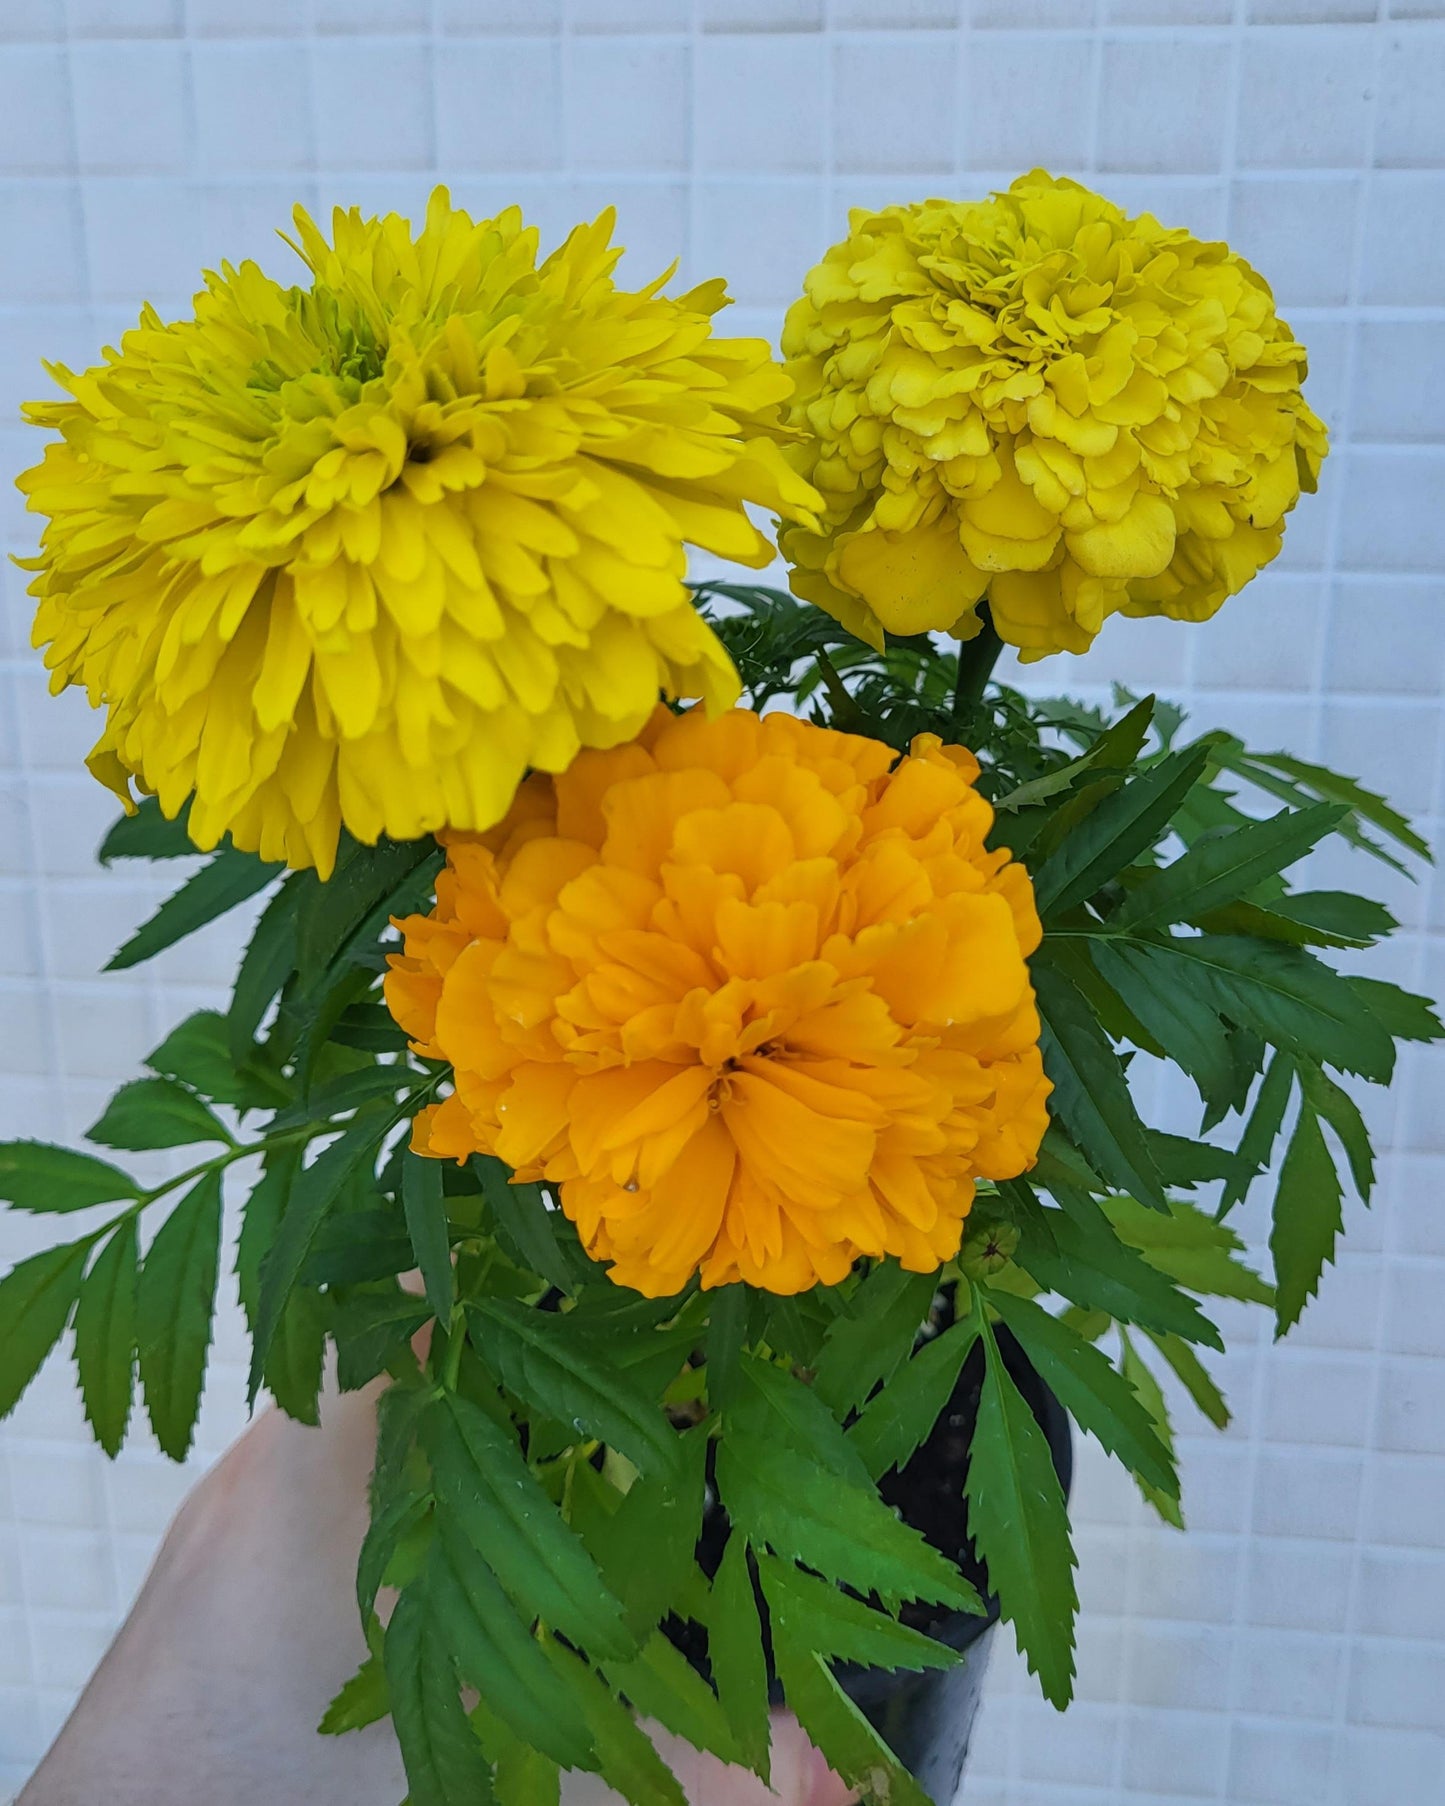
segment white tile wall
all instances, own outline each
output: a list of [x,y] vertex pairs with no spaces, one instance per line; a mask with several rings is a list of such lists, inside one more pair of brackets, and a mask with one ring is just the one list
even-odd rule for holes
[[[419,208],[437,176],[481,210],[518,199],[549,236],[615,200],[639,276],[681,255],[687,278],[726,272],[738,297],[737,329],[767,331],[851,204],[983,189],[1040,160],[1203,232],[1223,232],[1264,270],[1313,351],[1312,397],[1329,416],[1337,447],[1319,498],[1304,504],[1280,565],[1207,627],[1118,622],[1088,664],[1045,667],[1032,681],[1095,690],[1111,675],[1187,698],[1202,718],[1347,764],[1438,828],[1445,805],[1440,700],[1445,670],[1445,459],[1439,402],[1445,335],[1445,3],[1413,0],[3,0],[0,20],[0,463],[14,470],[34,455],[13,406],[41,389],[40,355],[84,361],[147,300],[180,308],[205,262],[255,254],[284,270],[288,254],[271,236],[295,200]],[[1079,1704],[1062,1720],[1040,1704],[1017,1663],[998,1661],[967,1799],[992,1806],[1440,1806],[1445,1782],[1445,1054],[1406,1058],[1397,1099],[1378,1118],[1391,1144],[1373,1217],[1354,1210],[1349,1251],[1284,1349],[1250,1324],[1226,1364],[1237,1423],[1218,1438],[1178,1407],[1190,1534],[1153,1526],[1126,1479],[1084,1450],[1076,1504],[1083,1598]],[[232,968],[239,930],[225,925],[140,974],[100,978],[97,967],[158,894],[145,874],[96,875],[88,856],[111,811],[79,766],[91,730],[83,704],[49,700],[29,651],[21,581],[7,573],[0,612],[0,1131],[74,1137],[171,1022],[216,995]],[[53,1362],[0,1435],[0,1796],[24,1780],[124,1608],[191,1473],[170,1468],[141,1435],[113,1467],[91,1449],[66,1365]],[[1329,881],[1374,883],[1411,928],[1389,967],[1403,981],[1445,989],[1445,883],[1411,887],[1335,862]],[[234,1313],[224,1322],[192,1472],[219,1450],[242,1422],[241,1344]],[[0,1258],[37,1246],[46,1226],[0,1217]],[[7,550],[28,549],[30,524],[8,494],[0,515]]]

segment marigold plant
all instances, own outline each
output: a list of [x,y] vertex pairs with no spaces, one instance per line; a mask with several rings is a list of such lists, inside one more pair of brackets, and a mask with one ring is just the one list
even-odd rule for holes
[[335,211],[331,243],[298,207],[295,224],[310,283],[286,288],[249,262],[208,275],[192,318],[165,323],[149,308],[102,365],[80,373],[53,367],[68,399],[28,405],[28,419],[61,435],[19,485],[48,521],[35,569],[36,629],[56,690],[79,683],[107,720],[89,764],[125,800],[133,777],[174,817],[190,797],[191,838],[210,849],[225,835],[267,859],[331,870],[341,824],[363,841],[496,823],[528,768],[563,770],[581,746],[613,746],[639,730],[662,691],[724,707],[738,694],[735,675],[683,586],[685,541],[755,566],[773,555],[741,504],[755,501],[803,520],[816,497],[778,456],[779,406],[791,387],[762,341],[714,338],[711,318],[727,300],[721,281],[669,299],[658,281],[635,293],[615,286],[610,211],[539,263],[537,234],[515,208],[476,222],[436,190],[419,233],[400,217]]
[[1080,184],[1035,171],[983,202],[932,201],[851,213],[849,232],[810,273],[784,327],[783,346],[796,387],[789,416],[804,432],[797,459],[826,500],[823,531],[798,523],[781,534],[794,588],[868,641],[935,628],[971,639],[985,594],[997,632],[1026,659],[1086,649],[1111,613],[1206,619],[1279,551],[1285,518],[1303,490],[1313,490],[1326,447],[1325,429],[1301,396],[1306,354],[1276,313],[1268,284],[1230,248],[1125,212]]
[[678,1292],[696,1270],[706,1288],[741,1280],[780,1294],[840,1281],[860,1256],[896,1255],[907,1270],[931,1272],[956,1253],[976,1178],[1011,1179],[1032,1165],[1047,1121],[1036,1012],[1024,962],[1040,938],[1027,874],[1005,851],[984,850],[993,812],[976,790],[977,761],[925,734],[900,761],[883,742],[739,709],[712,720],[663,712],[627,748],[582,754],[560,778],[531,780],[508,819],[486,837],[450,835],[434,912],[405,920],[406,954],[393,957],[387,1000],[420,1054],[448,1063],[457,1089],[418,1122],[418,1150],[463,1161],[476,1151],[498,1156],[521,1178],[553,1181],[588,1250],[619,1282],[652,1296]]

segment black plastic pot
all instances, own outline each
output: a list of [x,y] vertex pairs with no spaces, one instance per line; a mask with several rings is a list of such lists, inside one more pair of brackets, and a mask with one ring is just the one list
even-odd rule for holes
[[[949,1669],[916,1674],[857,1668],[839,1669],[838,1680],[937,1806],[951,1806],[959,1794],[998,1618],[997,1600],[989,1594],[987,1616],[954,1614],[927,1624],[930,1634],[962,1653],[962,1660]],[[995,1331],[1007,1368],[1047,1437],[1054,1465],[1067,1497],[1070,1489],[1073,1463],[1069,1415],[1039,1377],[1007,1330],[1001,1324]],[[973,1424],[981,1375],[981,1350],[976,1347],[934,1435],[945,1433],[951,1419]],[[910,1519],[910,1478],[916,1466],[912,1462],[883,1489],[905,1518]],[[964,1513],[961,1470],[958,1476],[959,1541]],[[965,1559],[961,1565],[983,1579],[979,1566]]]

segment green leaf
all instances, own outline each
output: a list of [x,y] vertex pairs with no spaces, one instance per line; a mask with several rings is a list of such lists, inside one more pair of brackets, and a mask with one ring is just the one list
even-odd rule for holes
[[1101,1352],[1040,1306],[1002,1291],[988,1291],[988,1302],[1015,1336],[1039,1374],[1078,1424],[1152,1489],[1178,1500],[1179,1480],[1171,1456],[1156,1435],[1150,1415],[1121,1374]]
[[887,1386],[869,1402],[847,1434],[874,1479],[894,1468],[901,1468],[930,1434],[951,1397],[969,1353],[980,1332],[976,1320],[960,1322],[924,1346],[897,1371]]
[[246,1317],[248,1330],[254,1332],[260,1285],[261,1266],[278,1232],[294,1177],[300,1165],[301,1151],[299,1147],[281,1147],[270,1150],[264,1157],[263,1172],[242,1207],[242,1218],[236,1246],[235,1267],[239,1298]]
[[1095,939],[1089,943],[1090,955],[1099,974],[1170,1058],[1194,1081],[1205,1104],[1226,1103],[1234,1087],[1234,1070],[1226,1031],[1207,989],[1179,983],[1179,973],[1167,953],[1148,943]]
[[494,1799],[489,1767],[463,1708],[453,1670],[428,1613],[425,1588],[415,1585],[403,1592],[386,1630],[384,1651],[385,1677],[408,1782],[410,1806],[486,1806]]
[[426,1289],[427,1298],[439,1322],[445,1325],[450,1319],[454,1297],[454,1282],[441,1162],[407,1151],[402,1162],[402,1198],[408,1233]]
[[520,1454],[514,1439],[470,1400],[448,1393],[434,1404],[423,1419],[423,1435],[435,1472],[438,1495],[523,1611],[535,1615],[597,1656],[626,1657],[636,1645],[625,1627],[621,1605],[607,1590],[595,1565],[578,1538],[565,1523]]
[[1344,981],[1366,1007],[1371,1015],[1393,1039],[1417,1042],[1432,1042],[1445,1036],[1445,1029],[1429,1000],[1386,981],[1351,975]]
[[545,1652],[562,1685],[574,1693],[586,1716],[599,1761],[599,1770],[606,1782],[634,1806],[689,1806],[680,1786],[630,1712],[580,1658],[562,1644],[550,1642]]
[[84,1240],[43,1250],[16,1265],[0,1284],[0,1419],[12,1410],[66,1327],[80,1287],[91,1242]]
[[1336,1239],[1342,1228],[1342,1195],[1339,1180],[1315,1112],[1306,1099],[1302,1104],[1283,1164],[1273,1209],[1270,1245],[1276,1272],[1276,1336],[1283,1336],[1297,1320],[1317,1290],[1325,1264],[1333,1260]]
[[87,1131],[87,1138],[102,1145],[129,1151],[151,1150],[206,1142],[231,1144],[229,1133],[207,1105],[186,1088],[167,1078],[135,1080],[121,1087],[112,1098],[98,1121]]
[[320,1226],[351,1180],[373,1156],[391,1118],[363,1113],[308,1166],[296,1171],[276,1236],[261,1265],[248,1394],[253,1403],[260,1388],[274,1335]]
[[612,1594],[623,1603],[628,1627],[640,1638],[676,1603],[694,1571],[694,1554],[701,1531],[706,1488],[705,1461],[709,1435],[703,1428],[678,1436],[682,1466],[681,1476],[668,1474],[657,1480],[637,1478],[619,1502],[614,1488],[597,1476],[596,1485],[615,1506],[602,1522],[600,1512],[590,1525],[583,1523],[575,1507],[582,1470],[574,1476],[574,1521],[593,1555]]
[[864,1594],[876,1590],[883,1598],[917,1598],[948,1603],[961,1610],[973,1609],[973,1596],[957,1569],[887,1508],[873,1490],[849,1483],[778,1436],[777,1420],[769,1413],[732,1414],[717,1447],[717,1485],[732,1521],[755,1546],[768,1547]]
[[814,1745],[838,1775],[857,1791],[865,1806],[933,1806],[929,1799],[835,1679],[824,1657],[813,1648],[809,1627],[779,1616],[773,1627],[774,1655],[787,1702]]
[[1270,906],[1272,913],[1300,927],[1307,937],[1318,937],[1323,945],[1365,945],[1389,935],[1399,926],[1395,917],[1378,901],[1351,893],[1334,891],[1295,892],[1273,900]]
[[321,1301],[311,1291],[294,1291],[282,1312],[266,1363],[264,1383],[279,1408],[294,1421],[313,1426],[319,1424],[319,1401],[327,1336],[327,1317]]
[[814,1388],[801,1382],[790,1372],[753,1355],[744,1355],[740,1366],[744,1384],[743,1396],[730,1414],[727,1423],[742,1422],[755,1429],[765,1424],[767,1433],[846,1482],[871,1490],[869,1477],[839,1423]]
[[771,1613],[797,1625],[806,1625],[813,1648],[830,1660],[841,1660],[879,1669],[918,1671],[955,1665],[959,1653],[860,1599],[790,1563],[783,1563],[765,1554],[758,1557],[759,1573]]
[[181,886],[108,962],[105,971],[126,969],[143,962],[215,920],[269,885],[284,868],[279,864],[262,862],[253,855],[226,846]]
[[1240,1258],[1245,1246],[1227,1225],[1182,1200],[1172,1200],[1168,1215],[1151,1211],[1124,1197],[1111,1197],[1101,1206],[1123,1241],[1140,1252],[1151,1265],[1185,1288],[1200,1295],[1227,1297],[1268,1306],[1274,1303],[1273,1289]]
[[1149,1330],[1144,1332],[1159,1351],[1191,1396],[1203,1415],[1218,1429],[1226,1429],[1232,1417],[1223,1395],[1191,1347],[1177,1336],[1161,1336]]
[[189,798],[175,818],[169,819],[162,813],[157,797],[147,796],[140,800],[133,812],[121,816],[109,829],[95,854],[101,866],[109,866],[116,858],[139,858],[151,860],[183,856],[197,857],[201,851],[190,838],[187,827],[190,810]]
[[296,968],[296,917],[305,874],[296,874],[286,880],[270,900],[258,920],[241,961],[227,1018],[227,1037],[232,1058],[239,1063],[251,1055],[256,1034],[266,1013]]
[[1428,843],[1412,829],[1408,821],[1381,796],[1367,789],[1356,780],[1290,754],[1249,754],[1251,765],[1274,770],[1327,798],[1342,803],[1354,814],[1381,830],[1396,842],[1427,861],[1432,858]]
[[1055,1087],[1050,1106],[1082,1150],[1104,1176],[1121,1189],[1160,1209],[1165,1207],[1163,1184],[1131,1096],[1126,1075],[1110,1042],[1080,991],[1061,970],[1036,960],[1031,973],[1043,1018],[1042,1047],[1045,1069]]
[[1035,898],[1041,914],[1053,917],[1085,901],[1156,842],[1177,805],[1201,777],[1208,759],[1208,747],[1199,746],[1159,759],[1109,796],[1064,839],[1034,875]]
[[1020,1648],[1050,1702],[1062,1711],[1073,1694],[1073,1628],[1078,1605],[1073,1572],[1075,1564],[1064,1497],[1045,1436],[1006,1369],[991,1329],[984,1325],[986,1364],[966,1484],[969,1533],[988,1567],[989,1584],[998,1597],[1002,1617],[1013,1624]]
[[190,1449],[211,1338],[218,1270],[222,1199],[220,1174],[213,1171],[203,1176],[182,1198],[155,1236],[141,1264],[136,1301],[139,1366],[147,1412],[161,1449],[173,1460],[182,1461]]
[[75,1316],[75,1352],[84,1410],[99,1445],[114,1459],[123,1443],[132,1406],[136,1349],[137,1233],[135,1217],[128,1217],[111,1234],[81,1284]]
[[468,1307],[481,1332],[473,1340],[485,1363],[496,1371],[504,1386],[523,1400],[586,1437],[596,1437],[623,1452],[643,1474],[678,1477],[682,1466],[679,1439],[656,1400],[640,1393],[621,1370],[609,1360],[604,1348],[577,1335],[566,1315],[532,1309],[509,1300],[481,1298]]
[[1345,1153],[1357,1193],[1365,1204],[1369,1203],[1375,1180],[1374,1157],[1370,1136],[1359,1107],[1353,1098],[1318,1068],[1301,1061],[1298,1070],[1303,1097],[1319,1117],[1333,1129]]
[[598,1271],[582,1249],[574,1228],[562,1214],[550,1209],[539,1185],[513,1182],[505,1165],[492,1157],[477,1155],[468,1163],[478,1179],[494,1219],[498,1238],[521,1263],[564,1292],[573,1293],[582,1282]]
[[359,1554],[356,1573],[357,1602],[364,1627],[371,1622],[377,1596],[400,1549],[412,1540],[431,1512],[431,1500],[427,1496],[404,1490],[383,1499],[380,1488],[374,1488],[373,1512]]
[[1384,1083],[1389,1080],[1395,1059],[1390,1037],[1346,981],[1308,952],[1279,943],[1233,936],[1202,935],[1162,943],[1174,965],[1177,983],[1192,985],[1211,1000],[1217,1010],[1277,1046],[1308,1054],[1322,1062]]
[[748,1288],[740,1282],[719,1288],[713,1293],[706,1337],[708,1399],[715,1409],[726,1409],[738,1397],[740,1382],[739,1363],[746,1338],[751,1301]]
[[297,966],[305,989],[317,989],[343,948],[377,906],[389,899],[406,877],[437,851],[434,840],[430,837],[402,842],[385,839],[370,847],[353,842],[344,849],[331,878],[304,891],[297,919]]
[[427,1578],[431,1614],[444,1647],[451,1653],[462,1676],[521,1739],[569,1769],[594,1766],[593,1747],[584,1717],[571,1694],[556,1686],[552,1670],[538,1642],[519,1617],[485,1561],[449,1517],[444,1517],[432,1548]]
[[602,1670],[613,1687],[629,1700],[640,1716],[657,1721],[696,1749],[708,1751],[728,1763],[736,1762],[739,1752],[715,1693],[660,1630],[648,1638],[637,1655],[627,1660],[614,1659],[604,1662]]
[[1252,1111],[1238,1145],[1235,1176],[1225,1182],[1217,1214],[1223,1217],[1246,1196],[1253,1182],[1267,1167],[1281,1128],[1295,1077],[1295,1066],[1282,1051],[1273,1057],[1260,1084]]
[[1279,874],[1298,861],[1336,827],[1346,812],[1339,804],[1320,804],[1304,809],[1283,811],[1272,818],[1238,827],[1196,842],[1188,851],[1134,889],[1111,919],[1111,926],[1132,929],[1194,919],[1226,903],[1248,895],[1263,879]]
[[721,1704],[745,1764],[765,1782],[769,1779],[771,1734],[767,1668],[760,1621],[745,1541],[741,1535],[731,1535],[712,1585],[707,1623],[709,1664]]
[[[1172,1471],[1174,1456],[1174,1438],[1163,1393],[1156,1376],[1139,1356],[1129,1336],[1121,1328],[1122,1378],[1134,1391],[1153,1426],[1158,1440],[1167,1452]],[[1159,1487],[1135,1470],[1135,1478],[1142,1495],[1165,1522],[1178,1529],[1184,1529],[1177,1482],[1172,1489]]]
[[909,1354],[928,1314],[936,1287],[937,1274],[912,1274],[890,1261],[877,1264],[853,1296],[850,1315],[837,1317],[827,1333],[815,1370],[814,1391],[837,1418],[862,1405],[877,1384],[884,1383]]
[[29,1140],[0,1143],[0,1197],[20,1208],[39,1213],[63,1213],[113,1201],[135,1199],[141,1196],[140,1184],[117,1167],[88,1154]]
[[1204,1185],[1221,1182],[1234,1177],[1236,1169],[1236,1152],[1206,1141],[1150,1130],[1149,1141],[1167,1186],[1184,1190],[1193,1190]]
[[291,1090],[285,1080],[250,1057],[237,1060],[231,1046],[226,1017],[215,1011],[201,1010],[182,1021],[147,1058],[144,1064],[161,1076],[191,1086],[212,1100],[245,1108],[273,1107],[288,1100]]
[[381,1661],[371,1655],[343,1686],[330,1703],[318,1726],[318,1731],[324,1735],[337,1735],[362,1728],[386,1716],[390,1709],[385,1670]]
[[1078,1217],[1068,1211],[1049,1212],[1055,1243],[1053,1250],[1033,1242],[1021,1243],[1014,1258],[1046,1291],[1055,1291],[1088,1310],[1100,1310],[1121,1321],[1167,1333],[1177,1333],[1189,1341],[1223,1349],[1218,1329],[1201,1313],[1196,1303],[1132,1248],[1123,1242],[1096,1206],[1090,1216]]

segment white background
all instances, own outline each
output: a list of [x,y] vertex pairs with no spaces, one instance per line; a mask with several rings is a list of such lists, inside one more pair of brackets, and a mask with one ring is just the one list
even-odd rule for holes
[[[1231,241],[1261,266],[1313,355],[1309,394],[1335,435],[1320,497],[1303,502],[1279,564],[1208,626],[1114,622],[1086,666],[1059,659],[1035,677],[1077,691],[1113,676],[1189,701],[1197,717],[1363,774],[1436,832],[1442,811],[1445,515],[1440,383],[1445,335],[1445,8],[1425,0],[979,0],[107,0],[2,0],[0,21],[0,464],[15,471],[38,455],[14,405],[44,390],[41,355],[83,364],[127,326],[143,298],[180,311],[203,264],[252,255],[285,273],[291,256],[272,236],[296,200],[418,210],[438,175],[475,211],[519,201],[547,241],[613,202],[639,279],[680,254],[686,280],[724,272],[737,298],[733,330],[775,332],[782,307],[853,204],[982,192],[1035,163],[1087,177],[1124,203]],[[1219,1365],[1238,1415],[1223,1438],[1180,1411],[1189,1536],[1153,1527],[1126,1482],[1086,1453],[1075,1498],[1082,1595],[1079,1701],[1064,1720],[1041,1704],[1012,1660],[998,1660],[967,1798],[977,1806],[1116,1806],[1116,1802],[1433,1806],[1445,1799],[1445,1230],[1441,1055],[1415,1053],[1373,1119],[1388,1150],[1374,1213],[1353,1209],[1346,1252],[1288,1345],[1272,1348],[1262,1324],[1229,1318],[1235,1351]],[[96,974],[156,893],[131,871],[100,875],[89,858],[112,807],[79,765],[95,728],[77,699],[51,700],[28,642],[23,577],[7,570],[0,637],[0,1133],[75,1138],[176,1018],[220,994],[239,932],[221,927],[134,976]],[[190,1474],[169,1468],[140,1433],[114,1467],[91,1448],[64,1360],[54,1360],[0,1435],[0,1797],[24,1781],[110,1635]],[[1391,976],[1441,995],[1442,886],[1354,870],[1399,912],[1408,931],[1386,955]],[[196,1462],[212,1457],[241,1424],[243,1383],[233,1314],[214,1358]],[[0,1218],[0,1259],[27,1253],[50,1226]],[[13,493],[0,506],[6,548],[30,550],[34,531]]]

